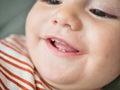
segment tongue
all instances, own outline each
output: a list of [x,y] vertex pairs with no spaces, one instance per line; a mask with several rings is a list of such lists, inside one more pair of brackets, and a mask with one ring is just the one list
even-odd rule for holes
[[67,44],[68,43],[62,42],[54,42],[55,47],[59,49],[59,50],[63,52],[74,53],[78,52],[79,51],[75,49]]

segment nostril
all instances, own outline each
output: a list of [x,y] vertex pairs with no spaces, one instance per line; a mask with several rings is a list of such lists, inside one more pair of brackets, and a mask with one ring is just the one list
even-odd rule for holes
[[59,24],[65,27],[72,27],[68,24],[70,23],[65,22],[65,19],[64,21],[54,20],[53,21],[54,26],[55,24]]
[[57,24],[58,22],[59,21],[55,20],[54,19],[53,24]]

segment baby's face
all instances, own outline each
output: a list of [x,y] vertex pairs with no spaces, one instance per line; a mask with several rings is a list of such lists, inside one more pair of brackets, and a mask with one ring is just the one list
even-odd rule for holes
[[120,75],[120,5],[120,0],[38,0],[34,6],[29,14],[27,19],[26,30],[28,49],[33,62],[42,78],[49,84],[55,88],[62,90],[97,90],[109,83],[113,80]]

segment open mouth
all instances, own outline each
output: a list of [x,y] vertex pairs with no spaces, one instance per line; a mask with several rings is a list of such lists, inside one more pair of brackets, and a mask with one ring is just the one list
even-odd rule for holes
[[47,38],[46,40],[48,45],[52,50],[57,52],[60,53],[69,54],[67,55],[73,54],[71,55],[75,54],[73,55],[81,54],[81,52],[77,49],[72,46],[65,41],[57,38]]

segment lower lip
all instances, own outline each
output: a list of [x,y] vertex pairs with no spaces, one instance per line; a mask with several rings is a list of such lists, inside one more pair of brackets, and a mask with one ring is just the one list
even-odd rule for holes
[[51,44],[49,40],[45,40],[48,47],[49,49],[50,47],[50,50],[56,54],[56,55],[64,57],[69,57],[78,56],[82,56],[83,54],[83,52],[71,53],[67,52],[63,52],[59,50]]

